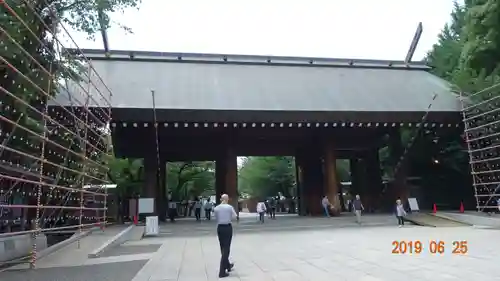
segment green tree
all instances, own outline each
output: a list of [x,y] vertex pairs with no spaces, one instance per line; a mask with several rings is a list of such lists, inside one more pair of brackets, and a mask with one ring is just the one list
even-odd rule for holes
[[[215,181],[214,174],[214,162],[175,162],[173,163],[168,163],[166,173],[167,181],[165,186],[159,187],[167,190],[167,185],[172,194],[174,200],[187,200],[196,196],[207,195],[212,195]],[[123,209],[120,208],[125,200],[140,194],[145,183],[143,159],[122,159],[111,157],[107,161],[109,165],[108,177],[113,183],[117,185],[115,193],[118,201],[116,205],[118,220],[120,220]]]
[[[108,29],[111,25],[111,20],[108,13],[119,12],[123,12],[128,8],[137,8],[141,2],[141,0],[47,0],[41,0],[38,2],[42,2],[46,1],[56,8],[57,13],[64,23],[79,31],[85,32],[90,38],[94,38],[95,34],[99,32],[101,28]],[[126,31],[131,32],[130,28],[120,23],[114,22]]]
[[239,171],[238,187],[240,192],[255,197],[260,197],[275,196],[279,193],[286,197],[294,196],[295,192],[295,167],[293,157],[247,157],[244,161]]
[[339,182],[349,182],[351,179],[350,171],[350,167],[349,160],[341,159],[336,161],[336,168]]
[[465,42],[461,58],[460,65],[462,69],[468,69],[478,71],[484,71],[486,75],[491,75],[498,67],[498,63],[500,60],[500,54],[498,51],[500,44],[500,31],[499,27],[500,21],[500,6],[497,0],[472,0],[467,2],[469,3],[465,16],[465,23],[463,33]]
[[426,59],[427,63],[433,68],[432,72],[436,75],[449,81],[452,81],[459,65],[460,59],[462,52],[464,41],[462,38],[462,30],[465,23],[465,15],[466,11],[464,6],[455,2],[453,10],[451,14],[451,23],[445,25],[442,31],[438,36],[438,42],[434,44],[432,50],[428,52]]
[[[187,199],[190,197],[203,195],[214,190],[214,184],[215,180],[214,175],[214,162],[175,162],[167,164],[167,185],[175,198],[182,199]],[[135,194],[140,194],[144,183],[144,165],[142,159],[121,159],[112,157],[108,160],[109,166],[108,177],[113,183],[117,184],[117,193],[123,197],[129,197]]]
[[[467,0],[466,4],[465,23],[463,27],[462,35],[464,42],[460,60],[459,69],[454,81],[463,91],[470,93],[476,92],[491,86],[499,82],[499,72],[500,30],[499,26],[500,20],[500,7],[498,1],[481,0]],[[490,97],[490,95],[473,96],[475,101]],[[498,90],[489,94],[498,95]]]
[[167,185],[174,199],[181,200],[188,200],[194,197],[204,195],[210,195],[214,192],[215,178],[215,163],[208,161],[206,162],[175,162],[167,164]]
[[[496,0],[468,0],[461,4],[455,3],[451,16],[451,23],[446,25],[438,38],[438,42],[433,47],[426,57],[427,62],[433,67],[433,73],[451,82],[457,90],[465,94],[476,92],[500,82],[498,78],[499,66],[500,29],[498,28],[500,21],[500,7]],[[484,97],[474,97],[480,99]]]
[[108,173],[108,177],[110,181],[117,185],[117,195],[121,197],[127,197],[131,196],[135,194],[139,194],[142,186],[144,182],[143,175],[143,159],[120,159],[114,157],[108,161],[108,165],[109,169]]
[[143,173],[143,159],[122,159],[116,158],[111,155],[107,155],[108,159],[105,160],[108,165],[109,169],[107,173],[107,177],[112,183],[116,184],[116,187],[112,193],[115,195],[116,201],[115,207],[116,221],[120,223],[122,219],[124,210],[124,205],[127,199],[129,199],[140,193],[141,189],[144,184]]

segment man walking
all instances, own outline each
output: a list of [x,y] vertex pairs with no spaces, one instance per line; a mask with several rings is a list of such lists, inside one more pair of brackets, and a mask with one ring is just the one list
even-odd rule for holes
[[271,219],[275,219],[276,218],[275,216],[276,214],[277,202],[276,198],[272,197],[271,196],[270,203],[271,210],[270,213],[270,217]]
[[205,212],[205,216],[207,220],[211,220],[211,214],[213,206],[213,204],[210,200],[210,198],[208,198],[204,206]]
[[195,215],[196,220],[199,221],[201,220],[201,211],[202,203],[200,199],[198,198],[197,197],[194,203]]
[[353,202],[353,206],[356,217],[356,220],[358,224],[361,224],[361,214],[364,209],[364,207],[360,199],[360,196],[356,194],[355,199]]
[[325,195],[323,198],[321,203],[326,217],[330,217],[330,214],[329,209],[331,205],[327,196]]
[[264,219],[266,210],[266,206],[265,205],[264,200],[262,200],[258,202],[256,208],[257,212],[259,215],[259,221],[262,223],[264,223]]
[[223,194],[221,197],[221,204],[214,208],[214,214],[217,224],[217,233],[219,241],[221,252],[221,256],[219,272],[219,278],[221,278],[229,276],[228,272],[230,272],[234,266],[234,263],[229,262],[230,249],[232,238],[233,231],[231,223],[233,219],[237,218],[237,214],[232,206],[228,204],[229,198],[227,194]]
[[169,194],[168,199],[169,200],[168,205],[168,216],[171,222],[175,222],[175,217],[177,213],[177,204],[173,199],[171,195],[172,194]]

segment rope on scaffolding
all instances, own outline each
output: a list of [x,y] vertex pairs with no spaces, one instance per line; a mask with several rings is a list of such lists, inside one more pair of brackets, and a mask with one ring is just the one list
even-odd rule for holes
[[[112,92],[80,49],[57,13],[55,5],[42,0],[43,9],[35,7],[32,1],[22,0],[23,5],[13,6],[12,2],[0,1],[0,7],[4,8],[6,14],[17,31],[0,25],[0,32],[5,36],[1,44],[5,51],[0,56],[0,62],[5,65],[0,91],[6,96],[0,103],[0,184],[0,218],[4,215],[3,210],[8,210],[9,215],[22,210],[36,209],[36,215],[31,217],[9,218],[8,224],[20,223],[22,230],[0,233],[0,237],[6,237],[27,234],[33,235],[33,244],[29,259],[20,259],[34,268],[37,260],[37,238],[41,233],[56,231],[80,231],[84,228],[106,225],[108,168],[103,158],[112,152],[110,139],[111,104]],[[75,47],[67,49],[58,37],[60,33],[69,38]],[[27,43],[37,46],[38,52],[44,52],[44,57],[27,50]],[[88,206],[85,195],[91,195],[92,205]],[[75,65],[87,67],[87,71],[78,71]],[[5,221],[4,216],[0,221],[0,231]],[[36,121],[36,128],[26,119]],[[32,224],[30,229],[26,230],[25,224]],[[9,56],[9,51],[16,55]],[[62,100],[66,94],[67,101]],[[85,188],[86,184],[93,188]],[[45,62],[40,59],[50,60]]]

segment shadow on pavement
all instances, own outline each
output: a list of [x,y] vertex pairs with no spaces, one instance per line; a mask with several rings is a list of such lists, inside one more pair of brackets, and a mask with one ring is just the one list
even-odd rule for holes
[[139,261],[134,261],[111,263],[80,266],[64,267],[42,268],[34,270],[29,269],[15,270],[7,270],[3,272],[0,272],[0,280],[5,281],[88,281],[131,281],[142,267],[146,264],[147,260],[141,260]]

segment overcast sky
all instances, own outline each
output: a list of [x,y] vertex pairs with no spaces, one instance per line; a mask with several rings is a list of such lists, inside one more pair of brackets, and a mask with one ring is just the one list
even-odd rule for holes
[[[265,0],[143,0],[139,10],[131,9],[122,14],[113,14],[111,19],[131,28],[135,34],[127,34],[117,26],[108,31],[111,50],[145,50],[150,51],[270,55],[404,60],[419,20],[423,23],[424,31],[413,60],[421,60],[437,39],[437,35],[449,19],[453,0]],[[87,40],[82,34],[72,33],[80,48],[102,48],[100,37],[94,42]]]

